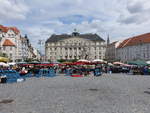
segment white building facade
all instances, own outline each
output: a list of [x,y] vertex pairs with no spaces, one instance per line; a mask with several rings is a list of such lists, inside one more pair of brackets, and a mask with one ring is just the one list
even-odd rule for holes
[[3,53],[7,55],[10,60],[11,61],[16,62],[20,61],[24,61],[24,60],[28,59],[29,55],[29,47],[30,43],[28,38],[25,36],[26,37],[22,37],[20,31],[15,27],[7,27],[0,25],[0,51],[3,55]]
[[121,62],[125,62],[139,60],[143,60],[147,61],[150,60],[150,33],[146,33],[148,34],[144,34],[142,35],[136,36],[132,38],[127,39],[122,42],[117,49],[117,59],[121,61]]
[[90,60],[97,59],[105,59],[105,57],[106,45],[104,40],[96,34],[80,34],[76,32],[73,32],[72,35],[65,34],[61,35],[53,35],[46,41],[45,48],[46,58],[47,60],[56,61],[60,59],[70,60],[73,59],[86,59]]

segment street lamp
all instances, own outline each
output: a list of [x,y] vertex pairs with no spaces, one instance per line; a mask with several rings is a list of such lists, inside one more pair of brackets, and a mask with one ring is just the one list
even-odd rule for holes
[[45,40],[40,39],[38,42],[38,43],[40,47],[40,52],[42,56],[43,50],[42,52],[42,48],[45,44]]

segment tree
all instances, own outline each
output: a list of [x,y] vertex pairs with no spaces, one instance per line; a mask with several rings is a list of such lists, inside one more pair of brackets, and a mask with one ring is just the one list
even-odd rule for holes
[[31,58],[29,58],[24,61],[26,62],[30,62],[35,61]]
[[64,59],[58,59],[60,60],[56,60],[61,63],[63,62],[66,62],[66,60]]
[[8,58],[8,55],[5,53],[0,53],[0,57],[4,57]]
[[49,62],[51,63],[52,62],[49,58],[48,61]]

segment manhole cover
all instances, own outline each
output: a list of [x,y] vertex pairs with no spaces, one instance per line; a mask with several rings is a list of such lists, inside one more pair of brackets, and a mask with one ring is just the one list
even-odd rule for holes
[[9,99],[4,99],[0,101],[0,104],[8,104],[13,102],[15,100]]

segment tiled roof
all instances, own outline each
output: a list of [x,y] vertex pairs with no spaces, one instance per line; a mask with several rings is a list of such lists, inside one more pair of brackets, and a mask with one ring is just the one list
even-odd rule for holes
[[127,42],[130,42],[128,41],[132,38],[129,38],[125,40],[121,43],[120,44],[118,47],[118,48],[122,48],[126,46]]
[[6,39],[3,44],[3,46],[15,46],[15,44],[8,39]]
[[1,31],[6,33],[8,30],[8,28],[3,26],[4,25],[0,25],[0,29]]
[[13,31],[17,34],[20,33],[19,29],[15,27],[6,27],[2,25],[0,25],[0,30],[3,32],[7,33],[9,31],[7,30],[12,30]]
[[129,38],[123,41],[118,47],[119,48],[123,48],[124,47],[137,45],[146,43],[150,43],[150,33],[146,33],[146,34],[139,35],[131,38]]
[[18,29],[19,28],[13,27],[9,27],[9,29],[10,29],[16,33],[17,34],[21,33],[20,32]]
[[[74,36],[66,34],[61,34],[63,35],[53,35],[45,42],[47,43],[52,42],[56,42],[61,40],[68,39],[74,37]],[[105,40],[101,38],[101,37],[96,34],[80,34],[76,37],[87,39],[93,41],[105,41]]]

